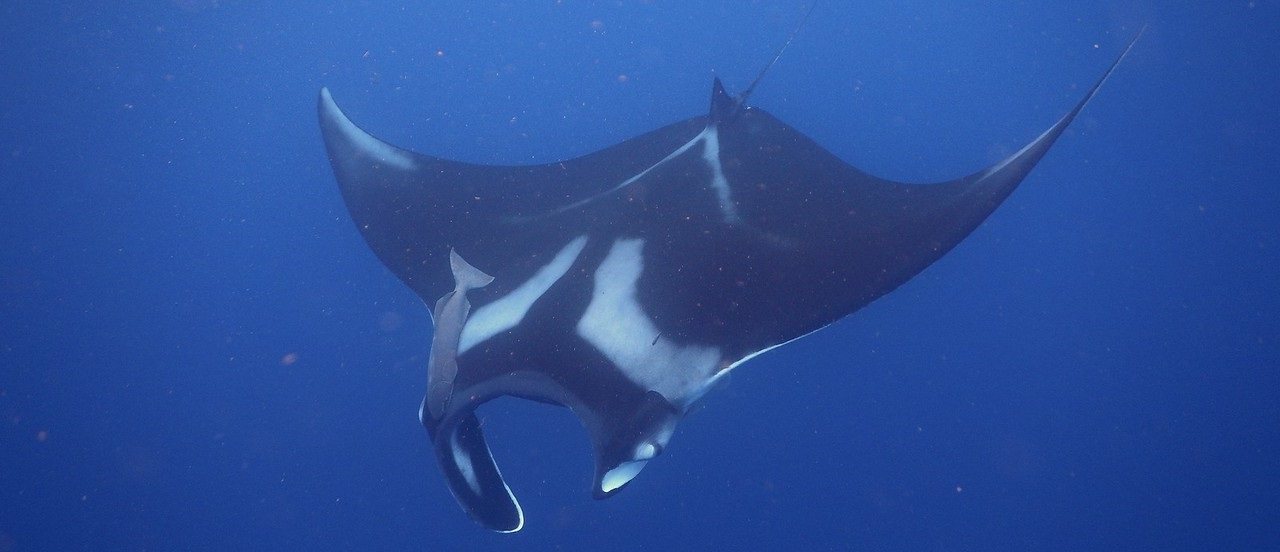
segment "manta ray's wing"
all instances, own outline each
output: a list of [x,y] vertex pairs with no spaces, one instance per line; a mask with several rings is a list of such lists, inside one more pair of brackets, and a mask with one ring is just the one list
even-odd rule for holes
[[[437,323],[433,373],[437,373],[420,416],[431,435],[438,460],[459,503],[476,521],[498,531],[518,531],[524,519],[489,452],[474,411],[479,404],[504,394],[569,406],[587,428],[595,457],[594,496],[607,497],[628,483],[667,443],[680,417],[715,379],[750,357],[827,325],[896,288],[958,244],[1014,190],[1115,68],[1115,64],[1071,111],[1026,147],[988,169],[944,184],[908,185],[875,178],[845,163],[797,131],[762,110],[739,104],[715,82],[709,115],[685,120],[578,159],[538,166],[504,167],[466,164],[413,153],[382,142],[353,125],[323,89],[319,101],[321,127],[337,179],[353,219],[375,254],[428,303],[459,288],[466,296],[441,298]],[[482,289],[453,278],[450,249],[494,279]]]
[[449,266],[452,249],[495,279],[470,295],[475,308],[466,317],[435,321],[437,325],[463,323],[466,327],[442,329],[459,335],[453,358],[438,360],[460,365],[452,379],[447,410],[436,417],[425,409],[438,401],[425,400],[420,418],[431,433],[439,461],[455,497],[471,516],[490,529],[513,532],[523,524],[522,514],[488,452],[474,409],[483,401],[505,394],[570,406],[588,428],[597,455],[597,496],[604,494],[603,475],[623,463],[605,458],[632,458],[644,432],[659,433],[664,443],[681,412],[659,395],[639,388],[610,366],[609,360],[571,336],[583,310],[581,302],[591,294],[589,266],[598,265],[604,249],[628,221],[603,208],[665,180],[655,175],[684,161],[676,159],[707,126],[706,117],[687,119],[578,160],[535,166],[505,167],[468,164],[412,153],[378,140],[354,125],[337,107],[327,90],[321,90],[319,108],[322,132],[345,203],[367,243],[380,260],[425,301],[432,302],[456,286]]

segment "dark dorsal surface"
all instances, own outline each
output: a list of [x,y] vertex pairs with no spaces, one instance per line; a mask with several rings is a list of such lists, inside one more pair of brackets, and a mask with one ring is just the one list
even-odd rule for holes
[[[917,185],[886,181],[854,168],[768,112],[736,101],[715,81],[709,114],[677,122],[584,157],[535,166],[484,166],[421,155],[382,142],[352,124],[323,89],[318,103],[322,132],[339,185],[355,224],[377,257],[426,302],[451,315],[436,324],[449,337],[435,369],[437,395],[424,402],[423,423],[430,432],[451,490],[470,516],[493,530],[515,531],[524,517],[490,456],[474,411],[479,404],[503,394],[569,406],[588,430],[596,457],[595,496],[605,498],[627,484],[665,446],[684,411],[719,377],[752,356],[823,327],[895,289],[953,248],[983,221],[1023,180],[1115,68],[1114,64],[1076,106],[1029,145],[985,170],[944,183]],[[488,285],[469,289],[464,298],[446,296],[455,289],[450,250],[493,279]]]

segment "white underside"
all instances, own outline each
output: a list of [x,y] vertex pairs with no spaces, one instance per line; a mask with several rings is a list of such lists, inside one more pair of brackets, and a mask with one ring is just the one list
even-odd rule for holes
[[642,388],[656,391],[669,401],[683,409],[702,395],[720,363],[721,353],[717,348],[698,345],[681,345],[662,335],[638,302],[636,285],[644,269],[642,252],[644,241],[640,239],[620,239],[615,241],[611,249],[595,272],[592,300],[576,327],[578,334],[604,355],[625,375]]
[[550,262],[539,269],[531,278],[507,295],[476,309],[470,314],[464,327],[459,342],[458,354],[461,355],[474,346],[518,325],[527,314],[532,305],[566,273],[583,249],[587,241],[586,236],[580,236],[563,247]]

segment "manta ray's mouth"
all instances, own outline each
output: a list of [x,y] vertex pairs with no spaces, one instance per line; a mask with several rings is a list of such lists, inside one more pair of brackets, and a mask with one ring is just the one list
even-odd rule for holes
[[[433,418],[428,411],[426,397],[420,410],[420,419],[430,435],[437,460],[451,492],[467,514],[484,527],[499,532],[517,532],[524,524],[523,511],[501,472],[486,441],[476,410],[487,401],[514,394],[489,388],[486,395],[478,395],[472,390],[463,391],[468,400],[454,401],[440,419]],[[656,392],[651,391],[644,394],[625,426],[606,431],[596,425],[617,421],[583,409],[587,406],[567,400],[562,404],[574,411],[591,436],[607,434],[626,437],[607,441],[592,440],[595,462],[595,478],[592,495],[600,500],[617,493],[637,476],[649,461],[662,453],[683,413]],[[526,388],[529,382],[505,382],[515,387]],[[550,395],[565,397],[562,392],[546,391]]]

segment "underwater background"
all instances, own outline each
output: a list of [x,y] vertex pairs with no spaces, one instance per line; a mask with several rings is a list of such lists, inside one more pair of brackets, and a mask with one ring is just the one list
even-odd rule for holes
[[895,292],[836,325],[745,364],[682,423],[667,450],[620,495],[600,503],[589,498],[592,466],[585,434],[568,411],[509,398],[481,409],[495,455],[527,514],[523,532],[492,535],[471,522],[449,496],[418,418],[431,328],[427,307],[372,256],[346,213],[321,142],[314,103],[324,85],[356,123],[389,142],[426,153],[479,163],[540,164],[591,152],[706,110],[713,76],[737,93],[747,86],[801,20],[810,2],[536,1],[339,2],[176,0],[98,2],[7,2],[0,6],[0,529],[0,552],[83,550],[912,550],[1280,550],[1280,5],[1275,1],[1156,2],[1143,0],[941,2],[907,1],[823,2],[750,99],[847,161],[880,177],[923,183],[969,174],[1015,151],[1067,112],[1144,24],[1147,32],[1106,85],[1015,194],[955,251]]

